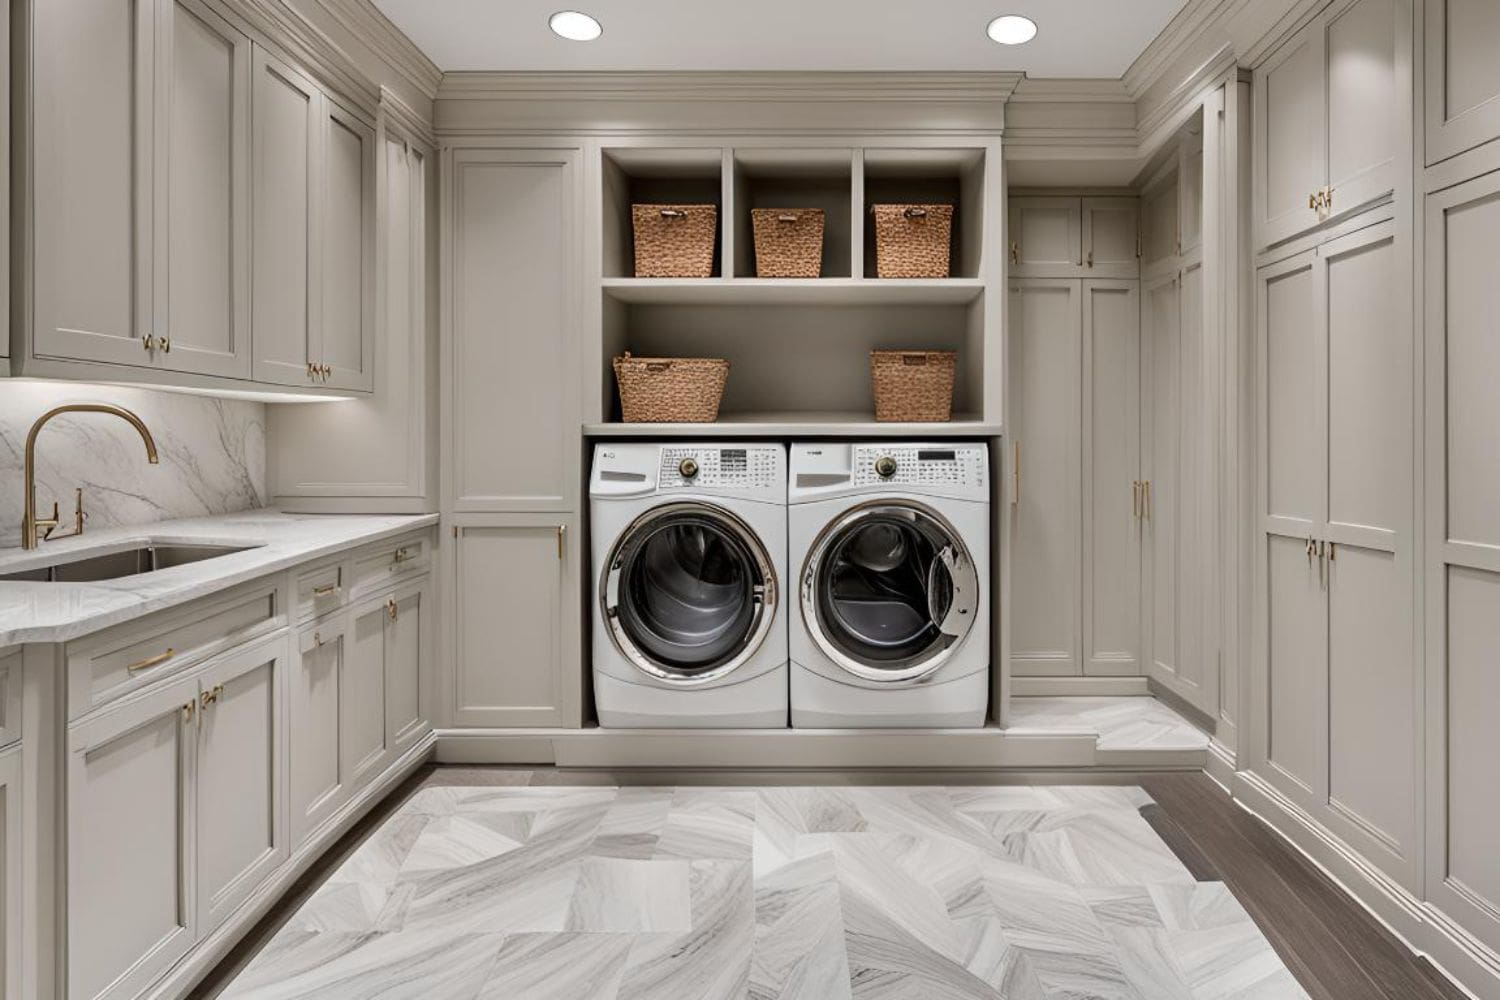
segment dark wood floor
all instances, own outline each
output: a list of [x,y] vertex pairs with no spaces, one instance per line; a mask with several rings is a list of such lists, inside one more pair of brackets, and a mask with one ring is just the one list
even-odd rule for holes
[[[1143,810],[1145,817],[1199,879],[1225,882],[1259,925],[1286,964],[1314,1000],[1466,1000],[1466,996],[1425,960],[1415,955],[1313,865],[1258,819],[1236,806],[1223,789],[1201,772],[1109,774],[1110,783],[1141,785],[1157,803]],[[625,784],[983,784],[1006,782],[1007,776],[957,772],[784,772],[578,771],[546,769],[427,767],[412,777],[368,814],[299,880],[288,893],[191,995],[191,1000],[213,999],[332,872],[409,796],[426,785]],[[1038,783],[1066,784],[1062,779]]]

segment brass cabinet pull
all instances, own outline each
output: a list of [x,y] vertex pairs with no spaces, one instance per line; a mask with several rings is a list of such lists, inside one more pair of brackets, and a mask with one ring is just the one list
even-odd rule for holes
[[394,598],[388,598],[387,603],[387,612],[389,620],[393,622],[397,621],[399,612],[398,605]]
[[313,587],[312,594],[315,598],[320,598],[329,596],[338,592],[339,588],[339,584],[329,584],[320,586]]
[[393,563],[401,563],[413,557],[410,552],[408,547],[404,546],[394,551],[392,558]]
[[1010,249],[1011,260],[1013,264],[1019,264],[1021,250],[1019,242],[1012,242]]
[[1328,560],[1330,563],[1336,560],[1336,543],[1331,541],[1328,544]]
[[1151,481],[1142,481],[1142,516],[1144,521],[1150,521],[1152,516],[1151,504],[1152,492],[1152,485]]
[[136,662],[127,665],[126,670],[132,673],[152,668],[166,662],[175,656],[175,650],[170,647],[163,652]]
[[1087,252],[1085,263],[1088,268],[1092,268],[1094,265],[1094,255],[1091,249],[1088,253]]
[[161,348],[164,353],[170,354],[171,348],[171,338],[168,336],[162,336],[160,339]]
[[206,710],[210,706],[216,703],[222,696],[224,691],[224,687],[221,683],[212,688],[201,693],[200,700],[202,708]]
[[1139,520],[1141,517],[1141,482],[1138,480],[1132,482],[1132,509],[1133,517]]
[[1315,211],[1319,208],[1320,198],[1316,192],[1309,195],[1308,201],[1309,209]]
[[194,716],[195,702],[190,701],[181,706],[181,716],[184,724],[191,722]]
[[324,643],[323,637],[321,636],[321,632],[314,632],[314,643],[316,647],[321,647]]
[[557,555],[559,560],[564,560],[566,525],[557,525]]
[[153,351],[156,343],[156,338],[152,335],[148,335],[142,338],[143,349],[149,353]]

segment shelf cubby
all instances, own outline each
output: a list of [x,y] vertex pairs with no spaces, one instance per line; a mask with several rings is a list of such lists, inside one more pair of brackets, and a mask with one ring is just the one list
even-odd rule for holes
[[[956,350],[958,357],[953,412],[977,418],[984,410],[985,329],[983,296],[964,303],[821,305],[743,304],[730,309],[714,303],[633,303],[605,295],[604,309],[604,364],[628,350],[638,356],[722,357],[730,361],[730,372],[721,407],[722,420],[755,422],[756,415],[794,413],[809,423],[874,420],[868,353],[873,349]],[[618,420],[619,402],[614,394],[612,372],[603,373],[611,392],[606,411]]]
[[922,203],[955,205],[950,248],[950,277],[975,278],[979,273],[984,203],[984,152],[979,149],[906,149],[870,148],[863,151],[863,269],[865,278],[877,278],[877,267],[874,223],[870,211],[872,205]]
[[820,278],[852,278],[852,248],[855,238],[851,219],[853,199],[852,190],[854,151],[850,149],[788,149],[736,148],[733,158],[734,226],[732,277],[755,279],[756,269],[752,209],[821,209],[826,217]]
[[634,276],[634,244],[631,211],[632,204],[713,204],[718,213],[713,276],[723,275],[724,235],[729,221],[724,218],[724,149],[716,148],[621,147],[603,150],[602,274],[607,278],[625,278]]

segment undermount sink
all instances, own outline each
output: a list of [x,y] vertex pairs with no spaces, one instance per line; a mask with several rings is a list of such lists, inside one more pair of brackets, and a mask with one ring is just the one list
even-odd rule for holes
[[0,581],[17,582],[87,582],[117,579],[198,562],[247,550],[256,546],[202,544],[147,543],[117,551],[82,556],[28,569],[0,574]]

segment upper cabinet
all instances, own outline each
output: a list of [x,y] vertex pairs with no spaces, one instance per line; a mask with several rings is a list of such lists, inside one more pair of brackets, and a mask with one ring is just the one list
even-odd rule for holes
[[18,50],[22,55],[18,184],[24,262],[17,291],[22,307],[12,366],[15,374],[240,389],[260,383],[365,393],[374,388],[374,139],[371,124],[259,47],[233,15],[210,0],[91,0],[31,3]]
[[257,381],[369,391],[373,386],[375,140],[372,128],[302,75],[259,48],[255,56],[254,149],[254,226],[255,376]]
[[1014,277],[1137,277],[1139,260],[1139,202],[1133,197],[1062,197],[1045,196],[1010,198],[1010,274]]
[[1397,99],[1396,36],[1397,6],[1394,0],[1338,0],[1284,44],[1255,73],[1255,129],[1256,245],[1272,246],[1381,199],[1394,190],[1401,106]]
[[1425,163],[1431,165],[1500,137],[1500,59],[1495,58],[1494,39],[1500,36],[1500,5],[1491,0],[1425,0],[1426,132]]

